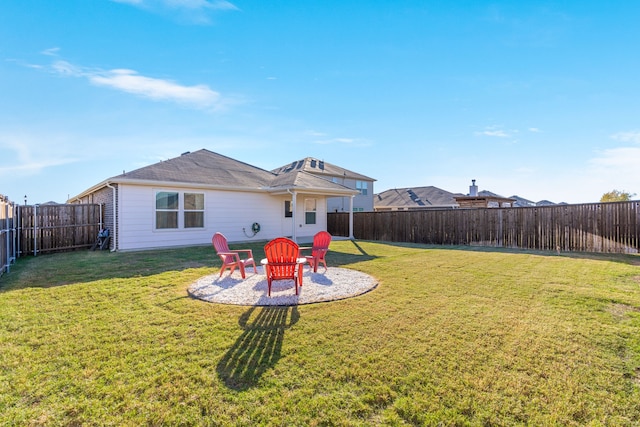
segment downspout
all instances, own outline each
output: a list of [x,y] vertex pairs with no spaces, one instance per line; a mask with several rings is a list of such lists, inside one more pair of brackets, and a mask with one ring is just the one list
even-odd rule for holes
[[292,196],[292,240],[297,243],[296,223],[297,219],[296,206],[296,193],[294,190],[293,192],[289,189],[285,190]]
[[112,200],[113,208],[113,230],[111,230],[112,234],[113,244],[113,248],[110,252],[115,252],[117,248],[117,218],[116,213],[117,215],[116,204],[116,194],[117,189],[107,182],[106,185],[107,187],[112,189],[113,191],[113,202]]

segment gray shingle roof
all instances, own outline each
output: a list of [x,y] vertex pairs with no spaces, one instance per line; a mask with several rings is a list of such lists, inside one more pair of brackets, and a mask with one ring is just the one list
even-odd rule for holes
[[183,183],[193,183],[218,186],[257,188],[267,186],[276,177],[273,173],[202,148],[201,150],[190,153],[186,153],[180,156],[113,177],[114,181],[124,179],[157,181]]
[[147,166],[112,177],[107,181],[147,181],[170,182],[232,188],[260,189],[268,191],[274,191],[292,189],[350,194],[356,191],[342,185],[301,170],[295,170],[279,174],[267,171],[240,161],[203,149],[190,153],[185,153],[181,156]]
[[325,176],[329,179],[333,177],[338,177],[354,179],[366,181],[375,181],[375,179],[366,176],[340,167],[327,162],[310,157],[306,157],[306,158],[293,162],[273,170],[271,171],[279,175],[294,172],[303,171],[320,176]]
[[455,201],[454,194],[433,186],[427,186],[425,187],[419,187],[392,189],[379,193],[374,196],[374,205],[376,208],[381,207],[395,207],[418,208],[441,207],[448,207],[457,206],[457,202]]
[[292,188],[307,189],[344,192],[344,191],[356,193],[356,191],[337,183],[332,182],[327,179],[300,170],[292,173],[285,173],[278,175],[271,181],[270,186],[272,189],[283,188]]

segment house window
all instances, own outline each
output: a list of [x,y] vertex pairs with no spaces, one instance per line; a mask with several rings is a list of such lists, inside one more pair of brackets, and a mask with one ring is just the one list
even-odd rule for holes
[[286,218],[290,218],[294,215],[292,215],[291,205],[291,201],[287,200],[284,203],[284,217]]
[[178,192],[166,192],[162,191],[156,193],[156,229],[178,229],[178,220],[179,198]]
[[170,191],[158,191],[156,194],[156,204],[155,208],[156,216],[155,228],[158,230],[167,229],[177,229],[182,228],[186,229],[193,228],[204,228],[204,193],[193,193],[187,192],[183,193]]
[[204,228],[204,193],[184,193],[183,199],[184,201],[184,228]]
[[364,210],[364,208],[360,207],[354,207],[353,210],[353,212],[363,212]]
[[305,199],[304,208],[305,206],[305,224],[310,225],[316,224],[316,199]]
[[356,181],[356,189],[359,190],[361,195],[367,195],[368,191],[368,183],[365,181]]

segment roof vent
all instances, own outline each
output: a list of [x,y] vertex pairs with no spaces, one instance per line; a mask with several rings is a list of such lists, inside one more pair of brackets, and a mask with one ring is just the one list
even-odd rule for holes
[[189,152],[191,151],[185,151],[187,152],[184,152],[180,155],[183,156],[191,153]]

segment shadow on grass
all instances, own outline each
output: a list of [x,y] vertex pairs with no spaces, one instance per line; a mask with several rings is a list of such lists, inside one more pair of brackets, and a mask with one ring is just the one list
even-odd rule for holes
[[262,375],[269,369],[275,366],[281,356],[281,352],[285,331],[299,320],[299,313],[297,307],[260,307],[252,306],[239,318],[239,326],[245,330],[223,357],[217,366],[217,373],[228,388],[238,391],[246,390],[257,385]]
[[[0,278],[0,293],[25,288],[44,288],[111,279],[126,279],[138,277],[146,277],[169,272],[179,273],[191,269],[203,269],[203,275],[219,271],[222,263],[211,245],[190,247],[126,252],[80,251],[21,257],[11,268],[10,272],[3,274]],[[375,258],[362,249],[357,242],[353,242],[357,253],[329,251],[327,258],[329,265],[342,266]],[[230,249],[252,249],[255,261],[264,258],[264,242],[253,242],[249,244],[231,244]]]
[[352,240],[351,241],[358,253],[350,253],[338,251],[332,248],[327,252],[326,257],[328,265],[339,267],[360,262],[372,260],[379,257],[368,254],[356,241]]
[[[125,252],[89,251],[78,251],[22,257],[11,267],[11,271],[0,278],[0,293],[23,288],[44,288],[111,279],[125,279],[137,277],[147,277],[168,272],[180,272],[191,269],[207,269],[207,273],[219,270],[221,263],[213,247],[207,245],[181,248]],[[256,255],[256,249],[259,257],[261,249],[259,245],[250,245]]]
[[[79,251],[18,258],[11,270],[0,277],[0,293],[26,288],[44,288],[109,279],[125,279],[137,277],[146,277],[169,272],[179,273],[191,269],[203,269],[203,274],[209,274],[219,270],[221,263],[213,248],[209,245],[181,248],[127,252]],[[552,257],[557,256],[580,259],[617,262],[636,266],[640,265],[640,256],[633,254],[540,251],[491,247],[487,246],[439,245],[380,241],[352,240],[353,250],[346,249],[341,251],[331,248],[327,254],[327,263],[332,266],[341,267],[381,257],[367,252],[359,242],[365,242],[390,246],[408,248],[527,254]],[[254,259],[259,260],[265,256],[262,242],[239,245],[230,245],[232,249],[252,249]]]

